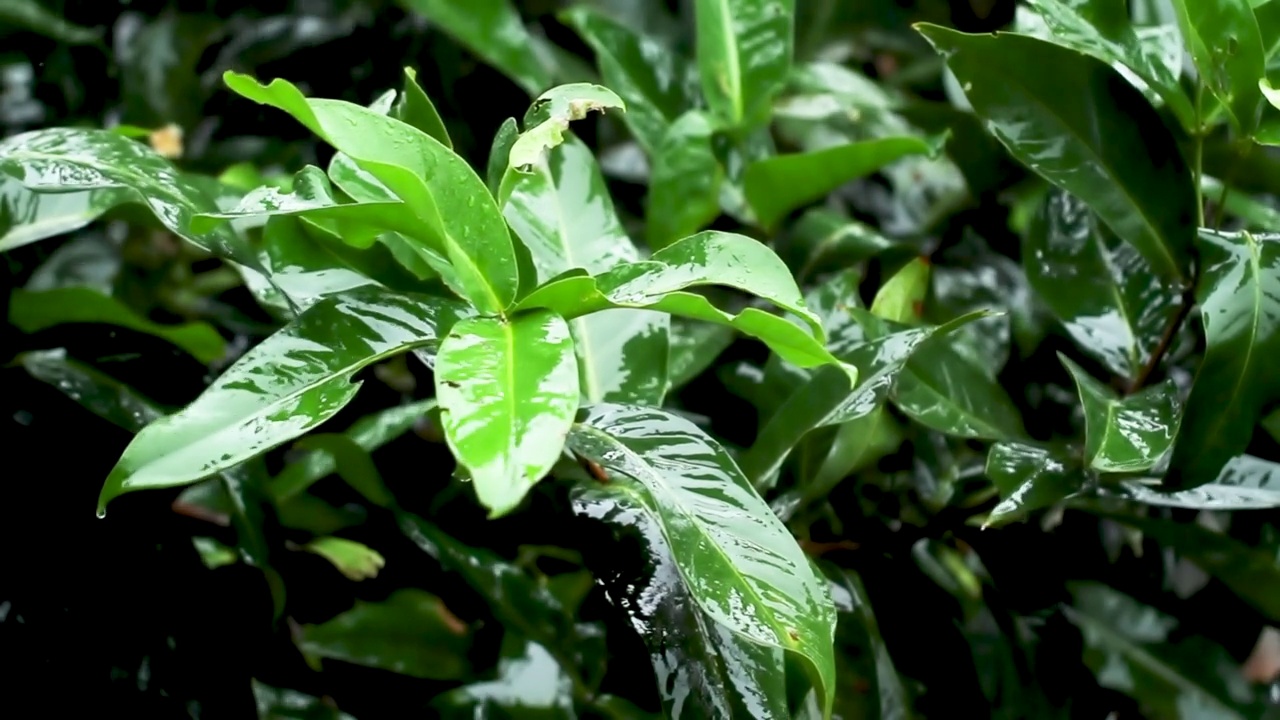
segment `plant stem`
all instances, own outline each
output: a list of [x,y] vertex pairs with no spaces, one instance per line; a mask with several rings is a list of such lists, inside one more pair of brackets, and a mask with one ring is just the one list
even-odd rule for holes
[[1153,372],[1172,345],[1174,339],[1195,303],[1194,293],[1195,281],[1185,290],[1177,313],[1165,330],[1158,344],[1145,364],[1129,386],[1126,394],[1131,394],[1143,388]]
[[1205,133],[1205,125],[1202,118],[1202,99],[1204,87],[1202,81],[1197,79],[1195,98],[1195,113],[1197,125],[1195,135],[1193,177],[1195,193],[1195,202],[1197,214],[1197,227],[1203,227],[1205,223],[1203,193],[1201,187],[1201,182],[1203,171],[1203,149]]

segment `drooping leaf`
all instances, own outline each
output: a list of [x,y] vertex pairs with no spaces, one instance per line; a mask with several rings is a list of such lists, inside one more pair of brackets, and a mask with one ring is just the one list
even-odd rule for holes
[[896,137],[856,142],[804,153],[779,155],[761,160],[748,166],[745,177],[746,198],[762,227],[773,228],[790,211],[821,198],[847,182],[869,174],[905,156],[920,154],[936,158],[946,140],[946,134],[932,138]]
[[505,717],[535,718],[539,720],[571,720],[577,716],[574,710],[573,682],[551,653],[539,643],[509,631],[503,638],[496,679],[459,686],[431,700],[431,706],[445,719]]
[[550,87],[552,80],[552,71],[541,55],[535,51],[535,46],[514,4],[507,0],[399,0],[405,7],[426,17],[483,60],[503,73],[532,96]]
[[338,710],[331,700],[318,698],[295,690],[274,688],[254,679],[252,685],[258,720],[356,720],[354,717]]
[[653,154],[650,184],[645,210],[646,228],[646,243],[651,250],[658,251],[679,240],[702,229],[720,214],[719,196],[725,173],[716,159],[711,142],[712,126],[707,115],[698,111],[689,111],[677,118],[668,128]]
[[161,338],[186,351],[202,363],[209,364],[221,359],[227,354],[226,341],[213,327],[203,322],[193,322],[171,325],[155,323],[140,315],[119,301],[94,289],[85,287],[66,287],[40,291],[15,289],[10,297],[9,322],[25,333],[34,333],[53,326],[72,323],[104,323],[127,328]]
[[300,315],[298,319],[245,354],[185,409],[150,424],[135,437],[112,470],[99,497],[99,512],[105,512],[106,503],[123,492],[188,484],[291,440],[330,418],[353,398],[360,385],[349,380],[361,368],[407,349],[432,344],[469,310],[454,301],[367,289],[322,300]]
[[43,193],[29,189],[15,179],[0,176],[0,252],[5,252],[28,244],[74,231],[86,226],[114,207],[130,201],[133,196],[129,190],[121,188],[105,188],[81,192]]
[[499,314],[508,307],[517,295],[519,282],[516,255],[502,216],[484,183],[461,157],[416,128],[367,108],[336,100],[305,98],[294,85],[279,79],[264,87],[251,77],[228,72],[223,79],[232,90],[254,101],[285,111],[358,165],[399,197],[432,233],[428,238],[417,238],[431,243],[432,249],[446,257],[456,273],[456,283],[449,283],[484,313]]
[[789,73],[792,64],[795,0],[696,0],[694,4],[696,29],[697,61],[701,79],[703,96],[711,110],[725,123],[733,126],[756,123]]
[[1185,489],[1213,481],[1229,460],[1245,451],[1264,407],[1280,397],[1280,379],[1271,371],[1268,359],[1280,350],[1280,236],[1200,231],[1202,272],[1197,296],[1207,346],[1184,410],[1165,481],[1168,488]]
[[747,639],[797,653],[806,663],[807,671],[829,712],[834,691],[834,660],[832,650],[835,616],[827,590],[788,531],[757,494],[723,448],[688,421],[656,408],[601,404],[584,411],[570,433],[569,446],[576,453],[600,464],[616,485],[655,518],[696,603],[714,619]]
[[1185,44],[1193,59],[1201,79],[1209,90],[1228,108],[1232,123],[1242,135],[1250,135],[1257,126],[1261,99],[1257,81],[1266,75],[1266,58],[1260,30],[1249,0],[1172,0]]
[[426,679],[451,680],[463,678],[471,666],[466,657],[470,644],[467,627],[447,609],[439,598],[422,590],[408,588],[397,590],[380,603],[357,600],[352,609],[320,624],[302,626],[297,646],[312,663],[322,659],[343,661]]
[[1104,495],[1123,498],[1150,505],[1207,510],[1241,510],[1280,507],[1280,464],[1241,454],[1228,462],[1218,477],[1213,482],[1187,490],[1172,492],[1162,491],[1157,485],[1159,478],[1126,481],[1115,485],[1107,485],[1098,490]]
[[1041,204],[1024,239],[1022,253],[1028,282],[1061,322],[1082,351],[1089,353],[1118,375],[1131,379],[1138,377],[1160,343],[1181,302],[1179,290],[1155,277],[1148,262],[1130,245],[1110,241],[1087,206],[1071,195],[1054,189]]
[[585,118],[590,111],[604,112],[610,108],[625,110],[625,104],[613,91],[602,86],[588,83],[576,83],[554,87],[538,96],[528,110],[524,124],[525,128],[510,149],[509,164],[513,169],[522,170],[539,163],[548,150],[561,144],[571,122]]
[[99,30],[78,26],[69,22],[38,0],[2,0],[0,4],[0,26],[26,29],[70,45],[76,45],[92,43],[100,40],[102,36]]
[[434,105],[418,83],[416,69],[405,67],[404,72],[405,78],[403,88],[392,106],[390,116],[416,128],[433,138],[448,149],[454,149],[447,130]]
[[618,534],[640,542],[639,557],[621,553],[611,554],[608,570],[600,573],[611,601],[623,611],[648,649],[665,718],[743,717],[784,719],[788,717],[782,651],[750,640],[717,621],[697,602],[698,580],[686,580],[675,557],[676,546],[663,531],[656,496],[647,489],[620,478],[605,486],[576,485],[572,497],[574,513],[606,523]]
[[917,27],[941,54],[964,87],[967,98],[989,129],[1016,158],[1050,182],[1082,199],[1120,238],[1134,246],[1161,278],[1186,283],[1196,199],[1190,172],[1170,131],[1140,93],[1110,67],[1098,60],[1035,38],[1008,33],[969,35],[923,23]]
[[496,517],[509,513],[522,501],[528,490],[547,473],[563,451],[563,441],[579,404],[578,366],[567,321],[550,311],[538,310],[516,315],[509,321],[481,317],[462,321],[453,327],[440,346],[435,369],[436,393],[440,403],[442,423],[447,441],[459,463],[470,471],[479,500]]
[[990,513],[983,527],[996,527],[1025,517],[1034,511],[1048,507],[1072,496],[1082,489],[1085,479],[1079,468],[1074,466],[1063,454],[1044,447],[1012,442],[1001,442],[992,446],[988,452],[985,473],[999,491],[1001,500]]
[[1075,380],[1084,409],[1086,429],[1085,462],[1094,469],[1106,473],[1140,472],[1152,468],[1171,446],[1178,426],[1178,390],[1170,380],[1121,399],[1111,388],[1093,378],[1083,369],[1061,354],[1060,358]]

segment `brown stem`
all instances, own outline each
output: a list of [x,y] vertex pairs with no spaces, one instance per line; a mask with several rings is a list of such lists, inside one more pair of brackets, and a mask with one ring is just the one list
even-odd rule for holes
[[1152,353],[1150,358],[1130,384],[1126,394],[1131,394],[1143,388],[1151,375],[1171,346],[1178,330],[1182,326],[1195,302],[1194,294],[1195,280],[1184,292],[1181,304],[1177,313],[1165,330],[1158,344]]

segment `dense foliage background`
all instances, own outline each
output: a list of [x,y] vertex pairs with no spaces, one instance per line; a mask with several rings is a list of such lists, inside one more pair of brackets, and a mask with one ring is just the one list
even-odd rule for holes
[[[369,105],[389,90],[423,89],[455,151],[493,188],[495,138],[553,84],[591,82],[612,88],[628,107],[573,119],[572,134],[596,156],[603,179],[562,215],[588,223],[605,189],[627,234],[645,254],[706,228],[750,236],[776,250],[823,325],[831,353],[859,369],[861,396],[831,367],[799,369],[753,336],[672,319],[669,363],[624,365],[618,375],[660,373],[664,406],[720,442],[827,581],[836,612],[835,717],[1275,717],[1280,688],[1280,541],[1274,532],[1280,488],[1271,358],[1280,342],[1280,277],[1276,108],[1262,101],[1280,44],[1280,2],[1134,0],[1038,0],[1022,7],[996,0],[796,0],[784,76],[759,81],[787,52],[775,33],[732,50],[747,82],[736,124],[699,126],[736,109],[706,76],[708,6],[767,16],[792,2],[673,0],[298,0],[294,2],[0,0],[0,137],[51,127],[114,128],[165,155],[228,210],[259,185],[299,189],[304,165],[328,168],[335,151],[287,114],[230,91],[224,72],[291,80],[306,96]],[[802,653],[768,655],[706,618],[697,581],[671,559],[700,548],[679,545],[609,492],[626,479],[576,449],[512,511],[490,518],[444,440],[433,373],[411,353],[359,370],[360,394],[320,427],[239,467],[237,478],[121,494],[99,520],[94,502],[136,432],[155,418],[188,405],[241,356],[292,319],[235,265],[183,242],[135,201],[74,208],[73,195],[27,193],[13,143],[0,149],[0,270],[4,275],[0,406],[10,460],[0,522],[0,705],[57,712],[91,708],[141,717],[722,717],[822,717]],[[918,22],[974,33],[1016,29],[1030,40],[956,36]],[[845,397],[870,397],[871,407],[827,422]],[[745,295],[717,288],[709,295],[725,308],[754,307]],[[447,291],[402,268],[391,274],[416,291]],[[371,501],[385,482],[396,503]]]

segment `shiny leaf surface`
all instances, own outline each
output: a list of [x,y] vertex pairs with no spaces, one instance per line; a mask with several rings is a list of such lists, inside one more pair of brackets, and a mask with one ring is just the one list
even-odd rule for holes
[[649,512],[656,518],[695,601],[714,620],[753,641],[795,652],[805,660],[808,672],[828,709],[834,693],[834,662],[832,647],[835,618],[830,596],[794,539],[754,490],[725,450],[687,421],[659,409],[602,404],[585,411],[569,435],[569,446],[574,452],[598,463],[622,491],[633,480],[644,493],[634,492],[633,499],[642,503],[646,493],[653,499]]
[[717,160],[711,144],[712,125],[707,115],[697,111],[690,111],[681,116],[670,125],[653,154],[649,191],[645,207],[646,229],[646,242],[651,250],[658,251],[686,236],[701,230],[720,214],[719,196],[725,173]]
[[537,310],[517,315],[509,322],[490,318],[474,318],[457,323],[441,343],[435,366],[436,391],[447,441],[458,461],[470,471],[479,500],[496,518],[513,510],[560,457],[564,440],[579,404],[578,366],[567,321],[550,311]]
[[466,656],[470,643],[467,628],[447,609],[439,598],[424,591],[410,588],[397,590],[381,602],[357,601],[352,609],[322,624],[302,626],[297,646],[312,662],[316,659],[337,660],[423,678],[445,680],[463,678],[470,668]]
[[791,211],[822,198],[845,183],[869,174],[901,158],[912,155],[937,156],[946,140],[944,135],[933,138],[896,137],[856,142],[804,153],[777,155],[751,164],[746,171],[744,188],[747,200],[762,226],[772,228]]
[[533,641],[508,632],[504,637],[495,680],[462,685],[437,697],[430,704],[444,718],[530,718],[540,720],[571,720],[575,718],[572,680],[545,647]]
[[1201,78],[1211,92],[1229,109],[1233,124],[1244,136],[1252,133],[1257,124],[1261,99],[1257,81],[1266,75],[1266,59],[1260,30],[1249,0],[1171,0],[1177,14],[1179,28]]
[[338,710],[331,702],[294,690],[274,688],[254,679],[252,685],[258,720],[356,720],[352,716]]
[[519,13],[510,0],[469,0],[463,3],[456,0],[399,0],[401,5],[426,17],[490,65],[501,71],[530,95],[535,95],[550,87],[552,78],[551,70],[534,48],[530,34],[522,22]]
[[1134,246],[1161,278],[1186,282],[1196,200],[1191,175],[1172,134],[1140,93],[1103,62],[1035,38],[1013,34],[969,35],[926,24],[917,27],[941,54],[966,89],[966,97],[993,133],[1017,159],[1047,180],[1083,200],[1122,239]]
[[53,326],[72,323],[103,323],[126,328],[161,338],[186,351],[202,363],[210,364],[223,358],[227,351],[226,342],[213,327],[203,322],[193,322],[171,325],[155,323],[140,315],[116,299],[88,287],[66,287],[40,291],[15,289],[10,297],[9,322],[25,333],[35,333]]
[[1061,454],[1039,446],[1002,442],[992,446],[988,453],[985,472],[999,491],[1001,500],[987,517],[984,527],[994,527],[1024,518],[1033,511],[1049,507],[1077,493],[1084,483],[1084,476]]
[[699,323],[680,318],[674,318],[670,325],[670,343],[668,367],[670,389],[674,390],[683,386],[706,370],[724,350],[732,344],[735,335],[731,326]]
[[101,513],[109,501],[123,492],[187,484],[244,461],[308,431],[334,415],[353,398],[360,385],[349,381],[364,366],[412,348],[431,344],[468,311],[456,302],[373,290],[364,290],[318,302],[289,325],[245,354],[185,409],[152,423],[135,437],[109,475],[98,500]]
[[695,0],[696,52],[703,94],[708,106],[726,125],[754,124],[785,80],[792,66],[795,0]]
[[1280,507],[1280,464],[1247,455],[1240,455],[1228,462],[1218,477],[1212,482],[1192,489],[1174,492],[1164,492],[1157,485],[1158,479],[1128,481],[1101,489],[1102,494],[1123,498],[1150,505],[1205,510],[1241,510]]
[[1168,488],[1185,489],[1212,481],[1231,458],[1245,452],[1263,407],[1280,397],[1280,385],[1267,360],[1280,350],[1280,236],[1216,233],[1204,229],[1199,236],[1203,268],[1197,294],[1207,347],[1185,407],[1166,478]]
[[1171,446],[1178,426],[1178,390],[1172,382],[1165,382],[1123,398],[1065,357],[1059,356],[1075,380],[1084,409],[1086,429],[1085,462],[1094,469],[1106,473],[1120,473],[1144,471],[1154,466]]
[[131,201],[131,192],[122,188],[105,188],[81,192],[43,193],[31,190],[15,180],[8,178],[0,178],[0,252],[8,251],[28,244],[74,231],[86,226],[114,207]]

